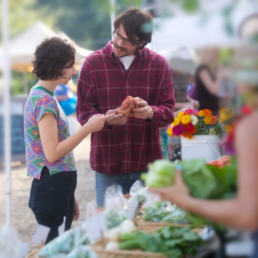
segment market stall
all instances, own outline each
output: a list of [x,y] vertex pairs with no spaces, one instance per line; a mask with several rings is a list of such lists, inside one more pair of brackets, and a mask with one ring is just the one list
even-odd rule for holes
[[[209,253],[216,251],[219,247],[219,241],[214,232],[220,232],[221,228],[217,225],[199,216],[190,214],[167,201],[161,201],[158,195],[151,193],[140,181],[136,181],[132,186],[129,193],[123,196],[121,186],[113,185],[106,190],[105,199],[105,206],[103,210],[96,210],[94,201],[87,205],[87,217],[82,224],[64,233],[60,232],[60,236],[44,246],[40,245],[38,249],[29,254],[27,258],[41,258],[110,257],[174,257],[203,257]],[[205,164],[202,159],[179,162],[183,168],[185,181],[190,190],[192,196],[205,199],[224,199],[228,195],[234,196],[236,192],[236,160],[228,157]],[[176,166],[173,162],[165,160],[158,160],[149,166],[149,171],[142,178],[147,186],[153,188],[171,186],[175,178]],[[13,258],[20,257],[16,256],[20,241],[15,237],[13,232],[8,232],[10,241],[6,240],[6,248],[13,248]],[[3,241],[4,232],[0,233],[0,242]],[[38,237],[45,235],[43,231],[37,233]],[[210,182],[205,184],[202,182]]]

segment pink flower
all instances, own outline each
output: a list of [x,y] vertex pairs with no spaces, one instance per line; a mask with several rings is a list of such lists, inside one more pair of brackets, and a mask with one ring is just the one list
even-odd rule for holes
[[193,114],[196,115],[198,114],[198,110],[196,108],[194,111],[193,109]]
[[183,132],[183,126],[182,125],[179,125],[175,126],[172,128],[173,132],[174,135],[178,136],[182,134]]
[[184,113],[184,115],[192,115],[193,114],[193,110],[191,109],[187,109]]

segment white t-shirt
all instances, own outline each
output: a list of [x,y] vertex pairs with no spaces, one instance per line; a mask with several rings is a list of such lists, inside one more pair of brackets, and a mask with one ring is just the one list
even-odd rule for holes
[[133,61],[135,57],[135,55],[131,56],[126,56],[119,58],[120,60],[123,64],[126,70],[128,70],[128,69]]

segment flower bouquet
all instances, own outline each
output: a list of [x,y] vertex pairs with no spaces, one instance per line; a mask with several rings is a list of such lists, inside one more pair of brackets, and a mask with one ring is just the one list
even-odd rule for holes
[[167,127],[167,133],[171,136],[181,136],[189,139],[189,140],[193,139],[194,135],[222,135],[222,128],[220,122],[220,115],[212,115],[212,111],[207,109],[199,110],[201,111],[188,109],[179,113],[172,124]]

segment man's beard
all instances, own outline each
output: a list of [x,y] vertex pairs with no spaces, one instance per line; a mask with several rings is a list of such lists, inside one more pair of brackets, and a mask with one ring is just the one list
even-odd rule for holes
[[124,56],[126,56],[128,51],[126,51],[128,50],[122,47],[120,47],[115,43],[113,44],[114,48],[118,49],[117,48],[123,52],[119,53],[118,52],[118,56],[120,54]]

